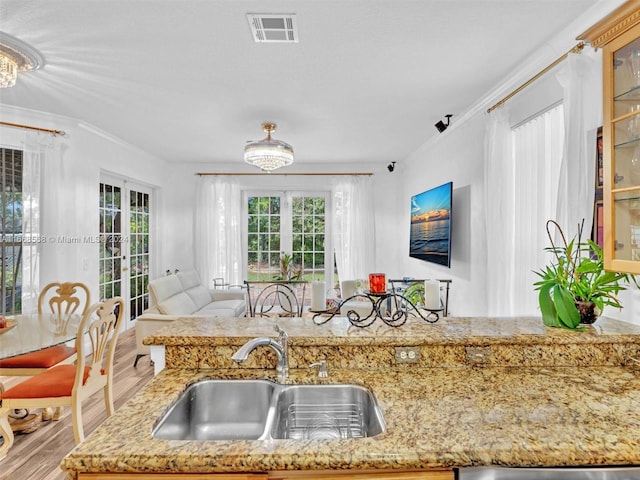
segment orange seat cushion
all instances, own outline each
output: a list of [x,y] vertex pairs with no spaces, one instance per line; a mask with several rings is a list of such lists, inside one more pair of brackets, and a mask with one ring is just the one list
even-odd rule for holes
[[[74,382],[76,365],[59,365],[32,377],[25,381],[20,383],[0,394],[0,398],[5,399],[39,398],[62,397],[71,396]],[[88,377],[91,367],[87,366],[84,373],[83,384],[85,383]]]
[[76,348],[63,345],[58,345],[38,351],[1,360],[0,361],[0,368],[49,368],[63,361],[76,353]]

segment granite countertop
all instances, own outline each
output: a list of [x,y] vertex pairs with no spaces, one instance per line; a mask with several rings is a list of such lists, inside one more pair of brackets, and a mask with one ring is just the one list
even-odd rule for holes
[[151,336],[144,339],[143,343],[147,345],[232,345],[241,344],[252,338],[263,336],[275,336],[274,327],[276,323],[288,333],[292,344],[317,345],[344,345],[346,339],[350,345],[368,345],[374,343],[383,343],[387,345],[405,345],[418,341],[423,344],[458,344],[463,342],[467,345],[510,343],[563,344],[598,343],[638,343],[640,339],[640,326],[601,316],[595,324],[585,326],[582,332],[544,326],[540,317],[445,317],[434,323],[428,323],[417,318],[411,318],[399,328],[390,327],[378,319],[371,327],[361,328],[354,326],[344,317],[335,317],[322,325],[315,324],[311,318],[254,318],[183,317],[158,330]]
[[[272,378],[273,371],[244,370],[197,371],[165,370],[152,380],[140,393],[121,408],[63,460],[62,468],[69,471],[106,472],[233,472],[311,469],[416,469],[478,465],[542,466],[585,465],[640,465],[640,372],[618,367],[595,367],[591,368],[436,368],[407,371],[391,370],[383,372],[331,370],[327,383],[357,383],[371,388],[378,400],[387,424],[386,432],[371,438],[342,440],[198,441],[170,441],[152,439],[152,425],[189,382],[204,378]],[[320,381],[308,370],[292,371],[289,383],[306,383]]]
[[[61,465],[74,479],[74,472],[254,472],[288,470],[361,469],[419,469],[493,465],[520,466],[640,465],[640,370],[632,359],[640,352],[640,327],[603,317],[580,332],[545,327],[539,318],[445,318],[434,324],[412,320],[399,329],[380,324],[362,330],[337,317],[323,325],[314,325],[311,319],[279,318],[276,322],[290,334],[291,371],[287,383],[357,383],[373,390],[388,424],[385,432],[371,438],[339,440],[196,441],[170,441],[151,438],[153,424],[189,384],[203,378],[275,378],[275,357],[269,348],[258,348],[240,366],[230,361],[231,353],[246,340],[262,336],[274,337],[273,319],[246,318],[242,319],[182,318],[159,330],[144,343],[167,347],[167,367],[65,458]],[[420,363],[399,364],[393,350],[399,345],[419,345]],[[329,379],[319,379],[308,364],[325,357],[329,365]]]

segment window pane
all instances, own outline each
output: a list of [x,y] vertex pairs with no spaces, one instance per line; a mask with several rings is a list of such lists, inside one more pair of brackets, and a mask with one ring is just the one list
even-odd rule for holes
[[[0,256],[2,263],[0,270],[0,290],[3,298],[2,313],[6,314],[21,313],[22,271],[23,245],[21,240],[22,226],[22,178],[23,160],[22,151],[10,149],[0,149],[1,160],[0,167],[0,175],[2,182],[0,191],[1,195],[1,204],[0,233],[2,237],[0,241]],[[30,248],[30,243],[23,247]]]
[[302,245],[301,250],[306,251],[313,251],[312,238],[314,238],[310,235],[302,235]]
[[305,214],[309,215],[313,213],[314,198],[308,197],[304,199],[304,206]]
[[273,214],[279,214],[280,212],[280,201],[279,197],[271,197],[270,202],[270,213]]
[[250,215],[248,219],[248,231],[252,233],[258,231],[258,217],[255,215]]
[[259,221],[258,231],[262,233],[267,232],[269,232],[270,218],[267,216],[263,216],[259,218],[258,223]]
[[250,197],[249,196],[247,206],[248,204],[248,211],[249,215],[255,214],[258,213],[258,198],[256,197]]
[[302,248],[302,238],[303,238],[301,234],[294,234],[292,240],[292,247],[294,252],[296,251],[300,251]]
[[305,253],[304,256],[304,264],[305,268],[313,268],[313,254],[311,253]]
[[304,218],[303,225],[303,232],[306,233],[313,233],[314,229],[314,224],[312,215]]
[[249,234],[248,237],[248,250],[251,251],[258,251],[259,249],[259,236],[256,234]]
[[303,208],[303,199],[299,197],[294,197],[292,203],[292,212],[294,215],[298,215],[302,214]]

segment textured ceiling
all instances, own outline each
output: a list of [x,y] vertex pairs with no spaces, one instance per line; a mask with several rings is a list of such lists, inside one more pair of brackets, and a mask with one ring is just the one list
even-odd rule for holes
[[[273,136],[293,145],[297,162],[385,162],[402,160],[437,132],[433,125],[448,113],[459,114],[494,87],[548,39],[593,5],[597,0],[323,0],[275,1],[215,0],[1,0],[0,5],[0,30],[27,42],[42,54],[47,65],[37,71],[22,75],[15,87],[0,91],[0,103],[77,118],[167,161],[228,162],[241,161],[243,143],[264,137],[259,125],[264,121],[274,121],[280,126]],[[296,13],[300,43],[288,44],[254,44],[246,13]]]

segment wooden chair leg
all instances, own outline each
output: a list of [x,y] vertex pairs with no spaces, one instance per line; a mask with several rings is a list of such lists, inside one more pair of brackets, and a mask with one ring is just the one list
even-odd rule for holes
[[8,419],[8,416],[11,409],[6,407],[0,407],[0,435],[4,440],[2,445],[0,445],[0,459],[4,458],[7,454],[9,450],[12,446],[14,442],[14,435]]
[[82,415],[81,400],[78,395],[72,398],[72,421],[74,437],[76,445],[84,441],[84,436]]
[[61,418],[63,414],[63,407],[56,407],[53,414],[52,419],[54,421],[59,421]]
[[107,415],[108,416],[112,416],[115,410],[113,399],[113,391],[111,382],[107,382],[104,388],[104,397]]

